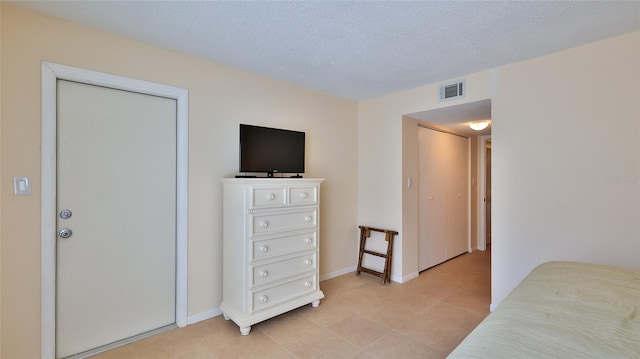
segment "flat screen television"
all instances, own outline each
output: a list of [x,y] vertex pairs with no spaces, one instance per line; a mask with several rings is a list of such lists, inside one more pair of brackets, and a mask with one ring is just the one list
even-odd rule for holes
[[290,173],[298,175],[305,172],[305,133],[297,131],[240,124],[240,172],[245,173],[266,173],[268,177],[273,177],[274,173]]

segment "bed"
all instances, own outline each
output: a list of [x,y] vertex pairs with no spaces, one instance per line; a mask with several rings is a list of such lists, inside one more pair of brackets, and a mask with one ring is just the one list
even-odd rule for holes
[[490,358],[640,358],[640,271],[593,264],[572,262],[548,262],[537,267],[514,289],[492,313],[473,330],[447,358],[451,359]]

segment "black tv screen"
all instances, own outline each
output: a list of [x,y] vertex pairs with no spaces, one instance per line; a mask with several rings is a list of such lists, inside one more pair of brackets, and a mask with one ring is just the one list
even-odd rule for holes
[[268,176],[273,176],[273,173],[304,173],[305,167],[305,134],[304,132],[240,124],[240,172],[267,173]]

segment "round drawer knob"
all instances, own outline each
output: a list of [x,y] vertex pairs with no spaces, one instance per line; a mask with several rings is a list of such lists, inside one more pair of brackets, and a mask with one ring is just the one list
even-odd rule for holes
[[264,253],[268,252],[269,249],[268,246],[264,245],[266,246],[261,246],[260,248],[261,252],[266,252]]
[[312,216],[306,216],[305,219],[306,222],[311,222],[313,220]]
[[299,196],[303,199],[306,199],[308,196],[309,195],[305,192],[302,193],[301,192]]
[[305,259],[304,263],[307,265],[311,265],[313,263],[311,259]]
[[307,244],[311,244],[312,243],[312,239],[310,238],[306,238],[305,241]]
[[268,272],[266,271],[262,271],[261,270],[260,275],[262,278],[266,278],[268,276]]
[[311,288],[312,287],[312,283],[310,281],[306,281],[305,284],[305,285],[307,288]]
[[268,297],[265,295],[261,295],[263,296],[260,296],[259,300],[263,303],[266,303],[268,301]]
[[275,198],[275,194],[271,193],[267,195],[267,199],[272,200],[276,199]]
[[267,228],[269,226],[269,222],[268,221],[264,221],[260,223],[260,226],[263,228]]

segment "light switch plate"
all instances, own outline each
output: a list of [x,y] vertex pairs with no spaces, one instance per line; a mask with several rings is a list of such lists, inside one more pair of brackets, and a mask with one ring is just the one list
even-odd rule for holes
[[16,196],[20,196],[31,195],[31,190],[30,181],[29,177],[14,177],[14,195]]

